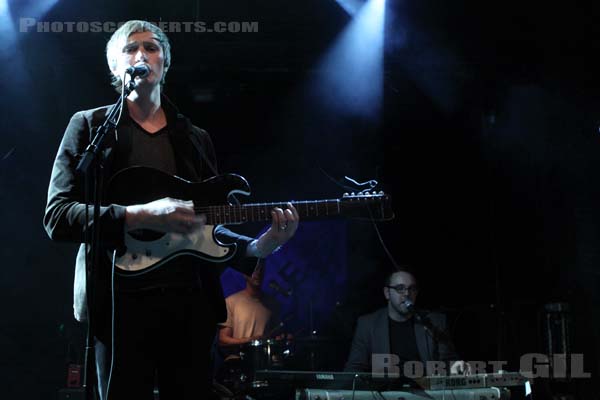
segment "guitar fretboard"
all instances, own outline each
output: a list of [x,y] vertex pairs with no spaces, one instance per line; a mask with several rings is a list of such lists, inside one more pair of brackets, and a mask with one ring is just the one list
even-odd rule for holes
[[[207,214],[207,224],[212,225],[244,223],[245,222],[262,222],[271,220],[271,211],[277,207],[287,209],[287,203],[275,203],[259,203],[239,205],[226,205],[203,207],[195,207],[195,212]],[[323,218],[330,216],[336,216],[341,214],[340,200],[334,199],[332,200],[300,201],[291,202],[297,210],[299,215],[302,219]]]

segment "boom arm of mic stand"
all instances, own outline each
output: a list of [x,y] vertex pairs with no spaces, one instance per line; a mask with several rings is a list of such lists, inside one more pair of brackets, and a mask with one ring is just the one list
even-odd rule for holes
[[98,152],[104,147],[104,142],[108,132],[113,131],[116,127],[117,121],[116,119],[121,110],[124,99],[135,89],[136,85],[134,81],[131,79],[116,103],[112,105],[104,122],[96,131],[96,133],[91,143],[87,147],[76,169],[79,174],[86,174],[90,167],[93,161],[97,156]]
[[416,311],[415,316],[416,320],[421,323],[433,339],[435,342],[443,343],[449,347],[452,352],[456,353],[455,347],[447,331],[435,326],[427,316],[421,315]]

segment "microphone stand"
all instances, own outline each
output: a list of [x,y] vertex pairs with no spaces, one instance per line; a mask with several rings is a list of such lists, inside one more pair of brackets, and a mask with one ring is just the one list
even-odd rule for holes
[[[309,301],[309,337],[312,339],[318,339],[318,336],[314,326],[314,303],[312,297]],[[317,371],[317,356],[316,358],[317,346],[316,348],[318,342],[314,342],[315,344],[310,344],[309,362],[311,371]]]
[[456,354],[456,349],[449,333],[445,330],[438,327],[433,324],[427,315],[423,314],[416,309],[413,302],[407,299],[403,303],[404,307],[407,311],[412,312],[416,322],[422,324],[425,330],[432,338],[435,342],[439,343],[443,343],[447,345],[450,351]]
[[[89,379],[94,376],[95,371],[94,367],[95,345],[93,339],[95,326],[94,313],[94,307],[96,275],[99,264],[100,236],[99,216],[103,189],[102,185],[103,159],[99,155],[104,148],[107,136],[115,131],[124,101],[131,92],[137,87],[132,78],[123,89],[118,101],[112,105],[105,120],[101,126],[96,129],[94,138],[87,147],[76,169],[77,173],[83,176],[84,182],[84,200],[86,207],[86,214],[84,230],[84,242],[86,257],[85,265],[86,271],[86,289],[87,327],[83,375],[82,379],[86,400],[94,400],[94,383],[90,384]],[[92,223],[90,226],[88,213],[90,201],[93,205]]]
[[454,353],[456,353],[456,349],[452,340],[448,332],[434,325],[428,317],[424,315],[422,315],[415,311],[414,314],[415,320],[423,325],[425,329],[430,335],[434,341],[439,343],[443,343]]

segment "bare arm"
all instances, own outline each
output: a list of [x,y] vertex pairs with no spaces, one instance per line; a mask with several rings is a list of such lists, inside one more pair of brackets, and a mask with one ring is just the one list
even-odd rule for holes
[[233,338],[233,329],[230,327],[221,327],[219,331],[219,345],[239,345],[247,343],[253,340],[257,340],[261,338],[260,334],[251,337],[243,338]]
[[272,216],[272,225],[266,232],[257,239],[253,240],[248,246],[246,250],[246,256],[251,257],[264,258],[271,254],[290,239],[295,233],[298,227],[299,220],[299,216],[297,211],[291,203],[288,203],[288,208],[284,210],[277,207],[271,212]]

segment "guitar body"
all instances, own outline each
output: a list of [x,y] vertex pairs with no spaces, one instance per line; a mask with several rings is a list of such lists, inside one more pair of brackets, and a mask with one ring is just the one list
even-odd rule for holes
[[[108,202],[125,206],[146,203],[167,197],[194,201],[194,208],[229,206],[228,197],[233,194],[249,195],[250,187],[243,177],[233,174],[220,175],[198,183],[194,183],[148,167],[131,167],[119,172],[110,180],[108,190]],[[219,242],[214,235],[215,225],[207,225],[200,231],[189,234],[168,233],[146,230],[126,232],[125,237],[126,253],[116,258],[116,266],[123,271],[144,273],[161,266],[178,256],[191,255],[206,261],[221,263],[232,258],[236,250],[236,244],[225,245]]]

